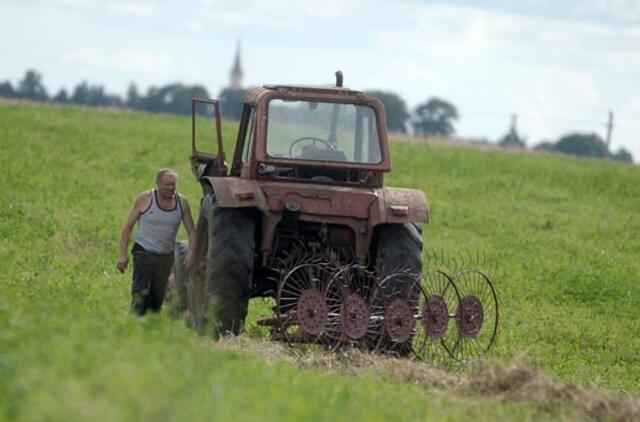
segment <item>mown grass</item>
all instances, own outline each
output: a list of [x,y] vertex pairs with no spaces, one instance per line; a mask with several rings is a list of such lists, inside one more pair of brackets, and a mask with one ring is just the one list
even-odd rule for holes
[[[574,411],[560,404],[548,407],[425,388],[370,374],[356,378],[315,369],[301,369],[287,362],[265,360],[260,354],[223,350],[162,314],[139,319],[128,315],[130,273],[121,276],[115,269],[119,231],[135,194],[152,186],[156,168],[174,166],[182,176],[178,186],[197,210],[201,191],[191,176],[187,160],[190,149],[190,121],[183,117],[121,112],[98,112],[76,108],[0,104],[0,187],[0,348],[0,419],[160,418],[319,419],[382,419],[541,418],[576,417]],[[495,277],[502,308],[501,338],[493,357],[507,361],[517,356],[560,380],[616,391],[640,392],[640,330],[638,305],[640,270],[640,169],[614,163],[395,142],[392,146],[394,170],[386,184],[423,189],[429,197],[432,216],[424,232],[426,248],[447,253],[481,252],[497,265]],[[228,158],[232,154],[235,124],[223,127]],[[252,305],[252,319],[268,307],[258,302]]]

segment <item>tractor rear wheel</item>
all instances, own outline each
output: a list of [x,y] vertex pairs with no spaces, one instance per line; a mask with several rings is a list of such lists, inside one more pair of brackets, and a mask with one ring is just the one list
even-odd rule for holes
[[[413,223],[406,223],[402,224],[388,224],[376,227],[373,245],[375,253],[375,262],[378,279],[382,280],[391,274],[399,271],[418,277],[422,270],[422,259],[423,245],[421,224]],[[397,297],[400,292],[411,292],[409,300],[417,306],[419,301],[419,292],[412,284],[412,277],[392,277],[381,286],[383,296],[387,298],[386,302],[391,302],[392,298]],[[412,338],[405,343],[399,344],[389,340],[389,334],[383,331],[377,347],[380,351],[406,357],[411,351]]]
[[417,223],[405,223],[403,224],[387,224],[376,227],[374,242],[376,265],[380,276],[384,276],[400,269],[419,274],[422,270],[422,253],[423,249],[422,230],[421,225]]
[[205,214],[207,228],[206,232],[206,260],[205,283],[206,305],[205,319],[203,329],[215,338],[227,334],[239,334],[242,330],[247,313],[254,259],[255,240],[254,231],[255,223],[250,209],[238,208],[222,208],[217,206],[214,194],[208,194],[203,200],[201,213]]

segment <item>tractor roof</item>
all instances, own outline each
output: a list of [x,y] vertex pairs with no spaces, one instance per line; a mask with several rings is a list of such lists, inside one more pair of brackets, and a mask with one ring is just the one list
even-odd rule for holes
[[252,104],[256,104],[262,97],[279,97],[295,99],[298,98],[303,98],[307,99],[311,98],[328,101],[334,100],[343,101],[347,100],[362,102],[367,96],[362,92],[341,87],[329,86],[297,85],[266,85],[254,88],[247,93],[245,97],[245,101]]

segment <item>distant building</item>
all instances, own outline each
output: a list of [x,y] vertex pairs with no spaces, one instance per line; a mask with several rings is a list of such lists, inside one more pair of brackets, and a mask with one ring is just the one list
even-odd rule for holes
[[229,86],[233,89],[242,89],[242,83],[243,73],[241,65],[240,52],[240,43],[238,42],[236,53],[233,66],[230,72],[230,82]]

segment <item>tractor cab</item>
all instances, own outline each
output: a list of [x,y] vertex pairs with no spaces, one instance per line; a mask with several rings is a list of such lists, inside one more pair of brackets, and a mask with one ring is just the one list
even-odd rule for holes
[[[386,125],[383,105],[378,99],[340,86],[326,87],[283,85],[267,85],[252,89],[246,96],[241,116],[237,140],[229,175],[245,179],[345,185],[364,187],[382,187],[382,173],[391,169],[386,133]],[[218,152],[214,154],[201,153],[196,147],[194,114],[194,166],[211,176],[227,175],[227,171],[221,139],[217,142]],[[194,111],[196,101],[211,102],[214,106],[215,119],[219,128],[219,115],[217,101],[194,99]]]

